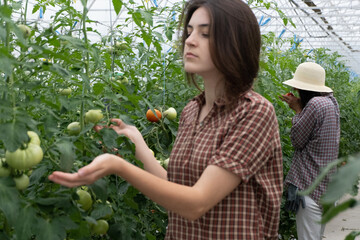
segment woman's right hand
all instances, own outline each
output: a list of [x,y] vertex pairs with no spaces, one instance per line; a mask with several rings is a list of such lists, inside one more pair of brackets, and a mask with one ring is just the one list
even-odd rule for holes
[[300,98],[298,98],[293,95],[287,94],[283,94],[285,95],[280,95],[279,98],[283,101],[287,103],[291,109],[293,109],[296,113],[297,114],[301,112],[302,110]]
[[112,128],[117,134],[126,136],[127,137],[136,145],[136,143],[144,139],[139,131],[135,126],[129,125],[125,123],[120,119],[111,119],[112,124],[109,126],[102,126],[98,125],[94,126],[95,131],[100,131],[102,128],[107,127]]
[[85,185],[89,185],[93,183],[97,180],[105,176],[112,174],[117,174],[119,168],[124,160],[117,156],[110,154],[106,153],[98,156],[89,164],[79,169],[78,172],[72,173],[68,173],[59,171],[55,171],[48,176],[48,179],[54,182],[64,186],[71,187],[75,187]]
[[117,134],[127,136],[135,145],[135,158],[141,161],[144,165],[144,169],[162,178],[166,179],[167,177],[165,169],[161,166],[153,155],[153,153],[147,145],[139,130],[135,126],[129,125],[125,123],[120,119],[111,119],[112,124],[109,126],[96,126],[93,128],[97,131],[101,130],[104,127],[112,128]]

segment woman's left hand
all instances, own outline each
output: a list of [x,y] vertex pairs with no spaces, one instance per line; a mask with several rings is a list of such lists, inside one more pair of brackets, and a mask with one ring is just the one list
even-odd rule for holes
[[117,156],[110,154],[103,154],[98,156],[88,165],[78,170],[78,172],[73,173],[69,173],[58,171],[53,172],[52,174],[48,176],[48,179],[54,182],[64,186],[71,187],[75,187],[85,185],[89,185],[93,183],[104,176],[116,173],[116,169],[121,163],[123,159]]

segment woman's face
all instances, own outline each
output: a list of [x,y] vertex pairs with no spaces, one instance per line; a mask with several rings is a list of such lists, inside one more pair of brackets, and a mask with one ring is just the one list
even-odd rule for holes
[[199,7],[193,14],[187,26],[186,25],[188,34],[187,38],[185,42],[184,55],[184,67],[186,72],[191,73],[195,73],[199,75],[204,77],[208,76],[212,76],[215,72],[218,73],[211,58],[209,48],[209,37],[210,19],[208,11],[203,7]]

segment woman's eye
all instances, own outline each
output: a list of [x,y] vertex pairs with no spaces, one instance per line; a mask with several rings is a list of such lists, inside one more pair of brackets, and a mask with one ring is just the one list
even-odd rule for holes
[[202,36],[207,38],[208,36],[209,38],[209,34],[205,33],[203,33]]

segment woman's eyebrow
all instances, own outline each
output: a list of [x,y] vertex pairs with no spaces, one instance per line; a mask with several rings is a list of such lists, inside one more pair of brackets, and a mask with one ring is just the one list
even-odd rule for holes
[[[205,28],[210,26],[211,25],[206,23],[204,24],[199,24],[198,27],[201,28]],[[189,24],[188,23],[187,28],[189,28],[193,29],[193,26]]]

